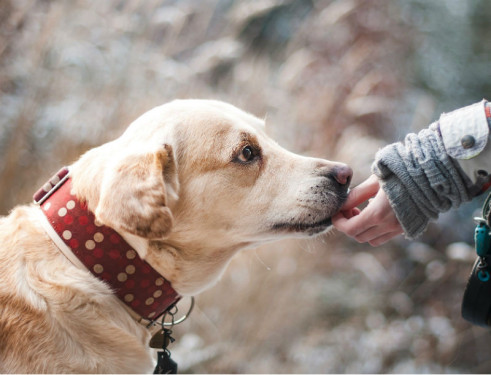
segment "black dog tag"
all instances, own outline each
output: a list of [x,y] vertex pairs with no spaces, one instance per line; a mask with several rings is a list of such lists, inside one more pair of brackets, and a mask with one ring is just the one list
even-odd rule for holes
[[163,350],[165,351],[159,351],[158,354],[158,360],[157,365],[154,371],[154,374],[177,374],[177,363],[171,359],[170,354],[168,350]]

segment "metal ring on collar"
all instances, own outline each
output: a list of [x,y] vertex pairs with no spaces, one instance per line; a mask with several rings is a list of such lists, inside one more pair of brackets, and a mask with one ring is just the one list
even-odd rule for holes
[[195,304],[195,300],[194,297],[190,297],[191,299],[191,303],[189,308],[186,314],[181,317],[175,321],[169,322],[162,321],[162,326],[169,327],[173,327],[171,326],[177,325],[185,321],[189,316],[193,310]]

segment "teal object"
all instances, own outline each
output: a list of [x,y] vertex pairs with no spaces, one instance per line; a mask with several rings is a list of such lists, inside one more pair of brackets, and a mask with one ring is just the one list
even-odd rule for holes
[[479,271],[477,275],[478,275],[479,280],[483,282],[486,282],[490,280],[490,275],[488,271],[481,271],[483,270]]
[[477,255],[481,257],[487,257],[490,253],[491,240],[490,233],[490,229],[485,222],[479,222],[475,229],[475,243]]

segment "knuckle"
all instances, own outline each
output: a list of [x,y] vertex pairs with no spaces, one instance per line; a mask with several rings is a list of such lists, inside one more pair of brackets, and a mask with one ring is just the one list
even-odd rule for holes
[[357,235],[357,231],[353,228],[345,228],[345,232],[343,232],[347,235],[356,239]]
[[373,212],[372,217],[375,221],[380,222],[385,218],[385,214],[381,211],[377,210],[378,211]]

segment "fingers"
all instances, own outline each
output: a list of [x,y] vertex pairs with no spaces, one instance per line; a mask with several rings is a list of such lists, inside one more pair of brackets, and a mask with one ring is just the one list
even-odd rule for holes
[[[374,227],[384,231],[384,222],[391,211],[390,205],[387,210],[385,199],[385,193],[381,188],[377,193],[374,199],[371,200],[364,210],[354,217],[349,218],[343,215],[345,219],[337,217],[333,222],[336,228],[349,236],[358,240],[363,233],[370,233],[369,230]],[[366,236],[361,238],[361,242],[366,242]],[[370,239],[373,238],[371,235]]]
[[335,227],[340,231],[351,237],[355,238],[359,235],[365,232],[373,226],[373,221],[366,219],[372,215],[366,209],[355,215],[351,216],[344,214],[348,211],[343,211],[332,217],[332,222]]
[[[333,219],[334,226],[340,231],[355,239],[358,243],[364,243],[368,242],[371,246],[378,246],[383,244],[395,237],[403,234],[403,230],[398,222],[389,223],[382,221],[380,225],[370,220],[369,226],[365,227],[353,225],[352,220],[338,214]],[[362,222],[364,221],[362,217]]]
[[357,242],[363,243],[367,242],[374,246],[379,243],[381,244],[386,242],[392,238],[399,235],[403,233],[401,228],[398,223],[384,223],[384,225],[377,225],[373,226],[364,232],[359,234],[355,237],[354,237]]
[[341,211],[336,215],[333,218],[338,216],[339,215],[346,219],[350,219],[360,214],[361,210],[358,208],[357,207],[350,209]]
[[[361,211],[355,207],[343,210],[332,218],[333,225],[340,231],[353,238],[360,243],[368,242],[371,246],[378,246],[403,233],[403,230],[393,210],[383,189],[378,189],[378,180],[377,182],[377,191],[375,197],[369,201],[368,205]],[[368,191],[374,187],[369,178],[360,187],[358,197],[353,198],[352,202],[358,201],[359,196],[368,195]]]
[[403,234],[403,232],[399,231],[393,231],[395,232],[386,233],[386,234],[372,240],[368,241],[369,244],[374,247],[379,246],[398,236]]
[[354,188],[350,190],[348,197],[341,209],[344,210],[348,210],[353,208],[366,201],[370,198],[374,196],[378,191],[380,186],[377,178],[375,175],[371,175],[370,177]]
[[346,234],[349,229],[349,227],[348,220],[352,218],[352,216],[344,215],[346,214],[344,213],[349,211],[344,211],[344,212],[340,212],[335,215],[331,218],[333,224],[335,228],[342,232]]

